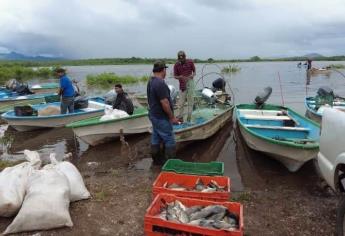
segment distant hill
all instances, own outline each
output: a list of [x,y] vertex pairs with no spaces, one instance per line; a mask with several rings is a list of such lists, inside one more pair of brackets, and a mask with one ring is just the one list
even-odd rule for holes
[[316,53],[311,53],[307,54],[301,57],[312,58],[318,58],[325,57],[323,55]]
[[14,52],[9,52],[11,53],[0,53],[0,60],[7,60],[30,61],[45,61],[56,60],[60,60],[64,58],[53,57],[35,56],[29,56],[22,54]]

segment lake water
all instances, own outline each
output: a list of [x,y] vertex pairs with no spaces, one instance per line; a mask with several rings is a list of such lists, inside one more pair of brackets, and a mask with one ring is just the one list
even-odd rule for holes
[[[334,89],[337,94],[345,96],[345,78],[341,73],[345,73],[344,69],[339,72],[334,71],[328,76],[320,75],[307,78],[305,68],[298,68],[296,62],[262,62],[258,63],[237,63],[242,68],[239,72],[225,76],[234,94],[234,103],[249,103],[253,101],[257,93],[267,86],[272,86],[273,92],[268,103],[283,104],[305,114],[304,101],[305,96],[314,96],[320,86],[329,86]],[[37,150],[46,159],[51,152],[57,152],[59,158],[66,153],[71,152],[75,163],[82,161],[98,161],[109,158],[114,158],[114,154],[121,153],[121,143],[117,141],[95,147],[90,147],[74,136],[72,130],[61,128],[20,133],[10,129],[6,130],[5,134],[11,144],[7,152],[2,154],[3,159],[22,158],[24,149]],[[236,166],[236,156],[245,154],[239,154],[236,139],[236,133],[232,132],[232,124],[226,130],[216,134],[215,136],[208,140],[189,145],[186,150],[180,152],[180,157],[187,160],[199,160],[206,161],[219,159],[232,166],[225,171],[235,180],[235,188],[241,189],[241,176]],[[104,72],[112,72],[123,75],[127,74],[136,76],[149,75],[152,69],[152,65],[119,65],[117,66],[81,66],[67,67],[70,77],[80,82],[81,88],[91,95],[100,95],[110,90],[111,87],[105,89],[95,88],[88,88],[85,83],[85,79],[88,74],[96,74]],[[202,64],[196,64],[197,72],[196,80],[198,89],[204,86],[211,86],[213,80],[219,77],[219,68],[229,64],[208,65]],[[140,159],[149,158],[149,135],[141,135],[139,136],[126,138],[130,146],[135,148]],[[129,92],[140,93],[145,93],[146,89],[145,83],[124,86],[125,90]],[[173,65],[169,65],[167,83],[178,87],[178,81],[172,78]],[[320,67],[332,64],[344,64],[344,62],[315,62],[313,66]],[[205,76],[203,80],[199,80],[203,72]],[[6,129],[5,124],[1,128]]]

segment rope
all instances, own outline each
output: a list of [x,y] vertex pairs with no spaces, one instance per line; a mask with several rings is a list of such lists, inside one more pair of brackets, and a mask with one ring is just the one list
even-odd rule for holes
[[280,74],[278,71],[278,76],[279,80],[280,88],[281,93],[282,105],[285,106],[285,104],[283,96],[282,85],[280,75]]

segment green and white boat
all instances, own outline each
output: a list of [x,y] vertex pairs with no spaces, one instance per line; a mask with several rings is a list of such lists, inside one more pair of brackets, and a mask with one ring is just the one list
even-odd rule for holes
[[91,146],[94,146],[112,139],[120,137],[120,135],[130,135],[149,132],[151,125],[151,123],[148,117],[148,112],[146,108],[139,107],[141,108],[135,108],[134,113],[128,117],[122,118],[103,121],[100,120],[101,116],[95,117],[74,122],[67,125],[66,127],[72,128],[75,135]]
[[259,108],[257,108],[256,104],[241,104],[236,106],[235,112],[240,131],[245,141],[250,148],[264,153],[273,158],[279,161],[288,168],[289,171],[294,172],[298,170],[304,163],[316,157],[319,149],[319,140],[320,126],[313,121],[301,115],[289,108],[275,105],[264,104]]

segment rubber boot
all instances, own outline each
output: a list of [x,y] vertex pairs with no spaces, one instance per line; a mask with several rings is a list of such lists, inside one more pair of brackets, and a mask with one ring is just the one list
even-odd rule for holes
[[166,160],[171,159],[175,159],[176,157],[176,146],[172,146],[168,147],[165,147],[165,158]]
[[160,146],[161,145],[151,145],[151,153],[153,161],[153,164],[156,165],[163,165],[165,162],[164,154],[163,154],[161,149]]

